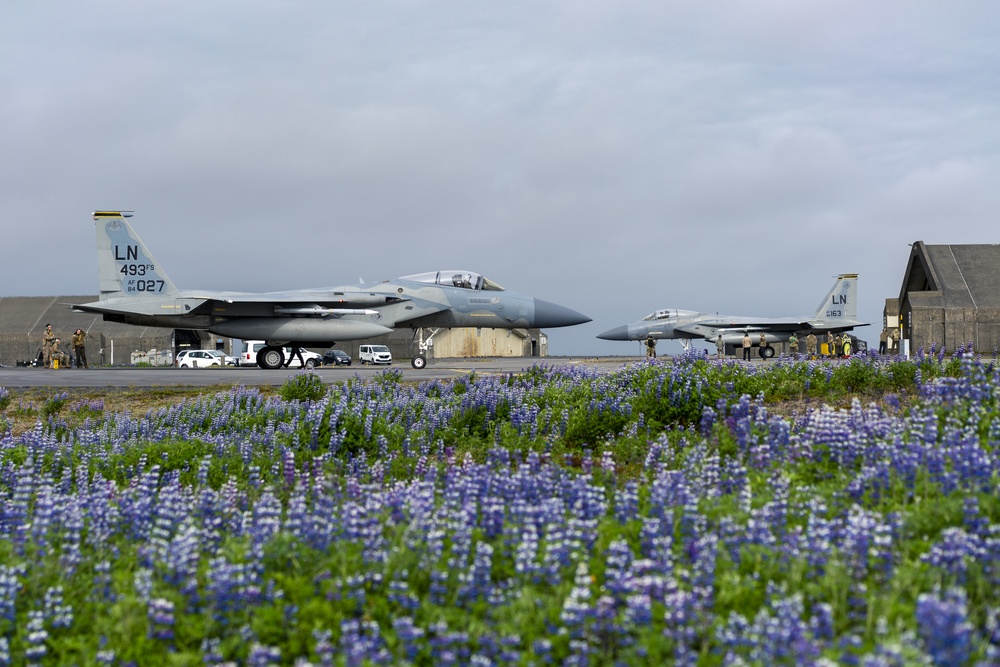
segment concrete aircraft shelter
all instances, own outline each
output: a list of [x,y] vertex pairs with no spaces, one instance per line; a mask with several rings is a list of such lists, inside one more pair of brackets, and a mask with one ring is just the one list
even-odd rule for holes
[[[41,347],[42,335],[47,323],[52,324],[54,333],[61,339],[61,351],[71,353],[71,335],[78,327],[87,332],[86,356],[90,365],[128,365],[140,360],[161,358],[163,353],[169,353],[169,359],[182,348],[218,349],[232,355],[239,354],[239,342],[202,331],[145,327],[104,321],[100,315],[73,312],[67,304],[95,301],[97,296],[0,297],[0,366],[12,367],[35,358]],[[495,357],[543,357],[548,355],[547,336],[539,329],[491,329],[457,328],[437,332],[427,358]],[[418,345],[414,330],[402,328],[388,335],[372,339],[337,343],[336,347],[345,351],[356,360],[358,344],[367,343],[388,345],[395,359],[408,359],[417,353]],[[423,329],[425,340],[432,330]],[[152,351],[161,355],[148,355]]]
[[130,364],[133,351],[173,350],[174,332],[168,329],[156,329],[103,321],[100,315],[73,312],[67,304],[80,303],[96,300],[96,296],[47,296],[43,297],[0,297],[0,365],[9,366],[35,358],[40,349],[46,324],[52,324],[54,334],[61,339],[60,350],[71,354],[71,336],[78,327],[87,332],[86,351],[89,365]]
[[932,347],[952,352],[971,343],[974,351],[980,354],[994,354],[1000,347],[1000,244],[929,245],[917,240],[912,246],[898,301],[898,312],[902,338],[909,343],[909,351],[912,355],[922,348],[929,353]]

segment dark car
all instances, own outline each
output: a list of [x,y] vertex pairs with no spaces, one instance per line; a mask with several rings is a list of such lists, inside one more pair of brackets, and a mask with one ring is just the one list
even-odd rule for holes
[[351,357],[347,353],[342,350],[336,349],[331,349],[324,352],[322,362],[324,366],[331,365],[351,365],[352,361]]

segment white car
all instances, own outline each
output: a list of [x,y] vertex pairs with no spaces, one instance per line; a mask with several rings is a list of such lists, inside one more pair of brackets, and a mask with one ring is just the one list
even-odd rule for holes
[[224,356],[213,350],[206,350],[195,349],[191,350],[182,350],[175,359],[175,366],[182,368],[196,368],[216,366],[221,367],[224,363]]
[[223,352],[219,350],[204,350],[207,352],[218,357],[222,361],[223,365],[228,366],[236,366],[236,358],[232,356],[227,355]]
[[[265,345],[265,341],[255,340],[243,341],[243,346],[242,351],[237,359],[238,366],[257,366],[257,354]],[[323,361],[322,355],[305,349],[301,349],[301,354],[305,367],[311,369],[322,365]],[[292,355],[291,348],[285,347],[282,349],[285,361],[291,360],[288,364],[288,368],[297,368],[302,366],[297,356]]]

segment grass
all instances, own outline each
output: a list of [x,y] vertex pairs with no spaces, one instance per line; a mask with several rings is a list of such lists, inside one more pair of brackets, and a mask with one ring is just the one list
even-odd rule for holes
[[[181,403],[228,390],[231,385],[220,385],[192,387],[67,388],[41,387],[12,390],[5,409],[0,409],[0,419],[5,416],[11,433],[16,436],[28,431],[35,427],[39,419],[44,419],[46,414],[53,411],[53,395],[62,397],[57,412],[61,413],[70,428],[80,425],[86,418],[95,416],[93,409],[71,409],[72,407],[98,402],[104,404],[101,410],[105,414],[130,413],[134,415],[141,415],[153,410],[175,406]],[[278,395],[281,388],[267,385],[258,388],[263,395]],[[5,428],[0,420],[0,432],[4,434]]]

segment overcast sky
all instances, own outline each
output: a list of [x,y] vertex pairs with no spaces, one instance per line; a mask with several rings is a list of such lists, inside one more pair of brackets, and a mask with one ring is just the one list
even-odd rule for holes
[[596,334],[665,307],[770,317],[812,313],[840,272],[859,272],[861,336],[877,343],[885,297],[898,297],[910,244],[1000,243],[1000,5],[993,0],[961,2],[756,0],[752,2],[439,1],[415,2],[115,1],[59,2],[4,2],[0,11],[0,201],[5,220],[0,248],[0,295],[97,294],[93,209],[135,209],[133,224],[178,287],[260,291],[348,284],[446,268],[477,270],[506,287],[571,307],[594,318],[588,325],[549,331],[550,354],[635,354],[641,344],[596,340]]

